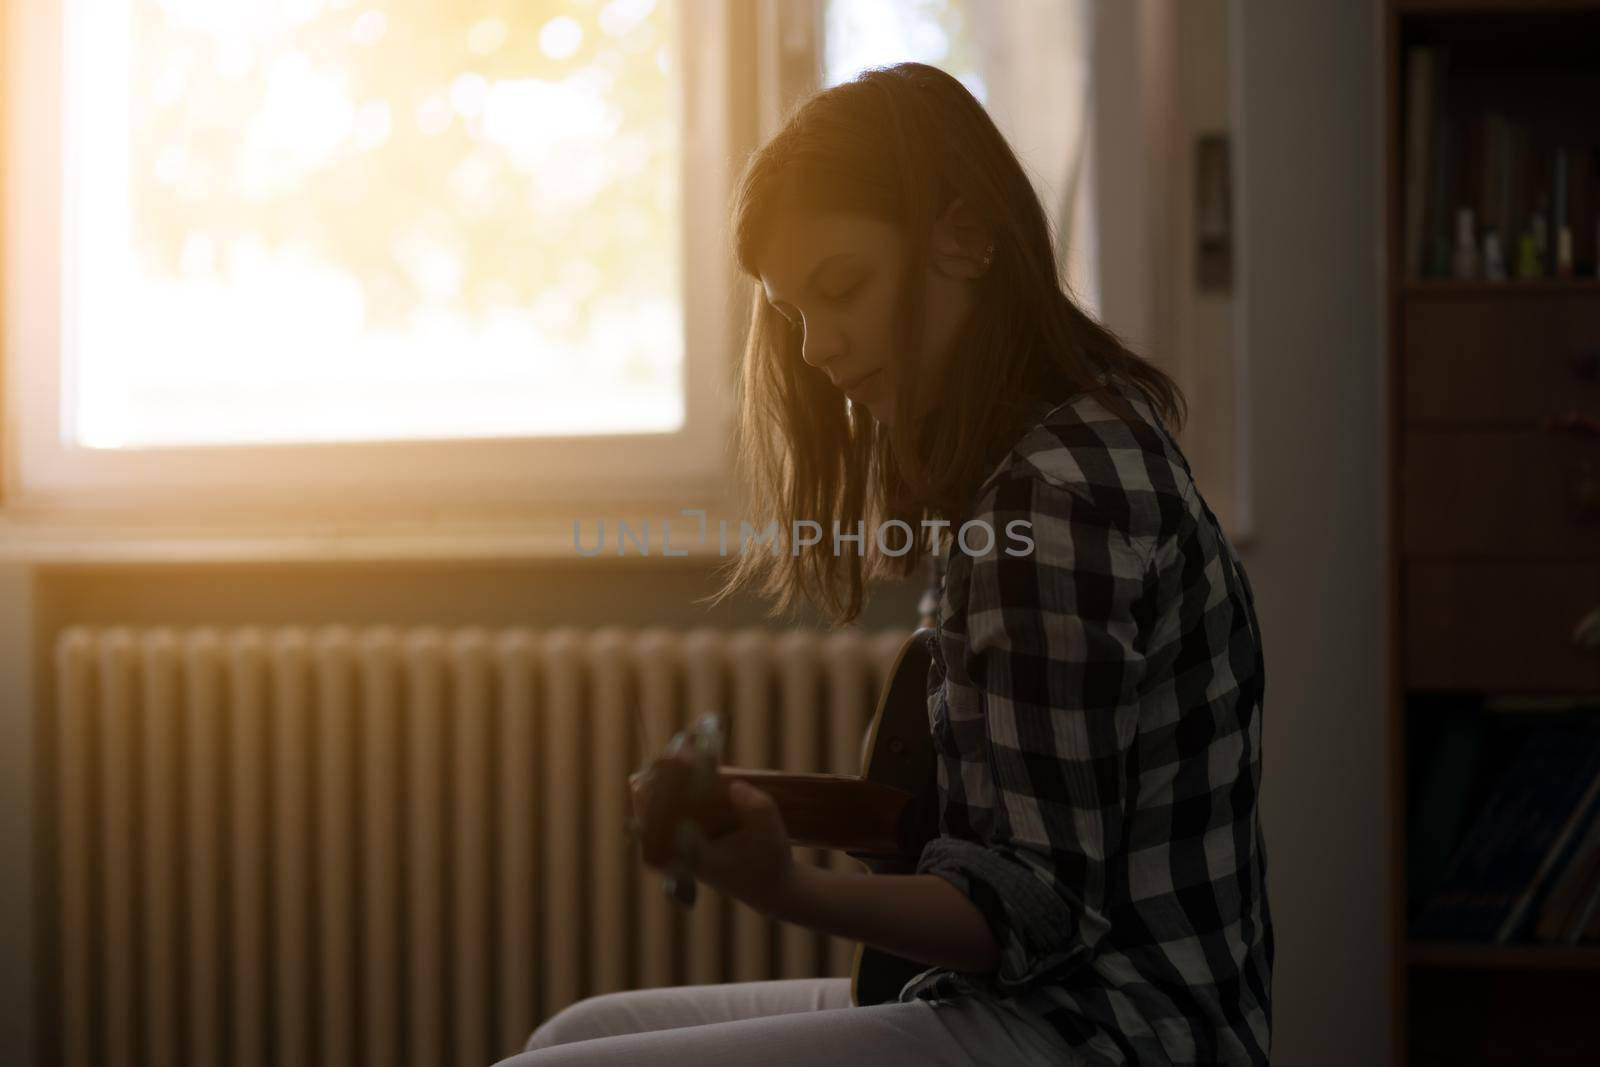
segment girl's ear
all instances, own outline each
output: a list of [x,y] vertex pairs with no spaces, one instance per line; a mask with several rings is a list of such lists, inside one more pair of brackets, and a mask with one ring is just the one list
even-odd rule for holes
[[969,207],[961,197],[956,196],[944,210],[934,225],[931,243],[931,251],[935,268],[951,277],[974,278],[983,272],[985,250],[993,236],[976,211]]

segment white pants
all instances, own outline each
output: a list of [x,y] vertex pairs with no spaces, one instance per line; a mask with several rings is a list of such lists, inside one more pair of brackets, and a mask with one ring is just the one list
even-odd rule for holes
[[599,995],[573,1004],[550,1018],[531,1035],[524,1052],[501,1061],[497,1067],[551,1067],[555,1065],[648,1064],[664,1067],[714,1067],[718,1065],[793,1067],[816,1064],[926,1067],[1037,1067],[1072,1063],[1065,1051],[1052,1044],[1047,1035],[1003,1008],[972,997],[852,1007],[847,978],[817,978],[671,987]]

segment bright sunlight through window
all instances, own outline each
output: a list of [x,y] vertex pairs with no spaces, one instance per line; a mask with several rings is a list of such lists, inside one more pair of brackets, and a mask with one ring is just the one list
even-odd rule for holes
[[70,18],[65,420],[67,443],[102,448],[674,432],[685,412],[680,236],[679,54],[672,0],[452,0],[80,0]]
[[973,0],[829,0],[825,13],[825,85],[843,83],[865,68],[913,60],[939,67],[959,79],[980,102],[986,102],[985,85],[981,77]]

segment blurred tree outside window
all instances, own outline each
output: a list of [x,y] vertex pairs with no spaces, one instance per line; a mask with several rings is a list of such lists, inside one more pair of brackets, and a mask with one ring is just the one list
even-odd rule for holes
[[78,7],[79,73],[68,86],[69,204],[64,402],[68,443],[101,448],[675,432],[684,423],[684,334],[680,244],[679,46],[672,0],[94,0]]
[[936,66],[958,78],[982,104],[987,100],[976,21],[981,14],[977,0],[827,0],[824,16],[824,85],[831,86],[848,80],[863,68],[913,61]]

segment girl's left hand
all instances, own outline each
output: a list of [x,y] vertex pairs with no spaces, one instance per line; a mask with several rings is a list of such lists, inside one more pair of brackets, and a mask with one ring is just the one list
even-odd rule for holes
[[714,890],[770,914],[781,907],[794,882],[795,867],[785,826],[776,804],[768,793],[737,779],[730,784],[729,794],[734,813],[738,821],[735,828],[715,838],[702,838],[695,870],[696,877]]

